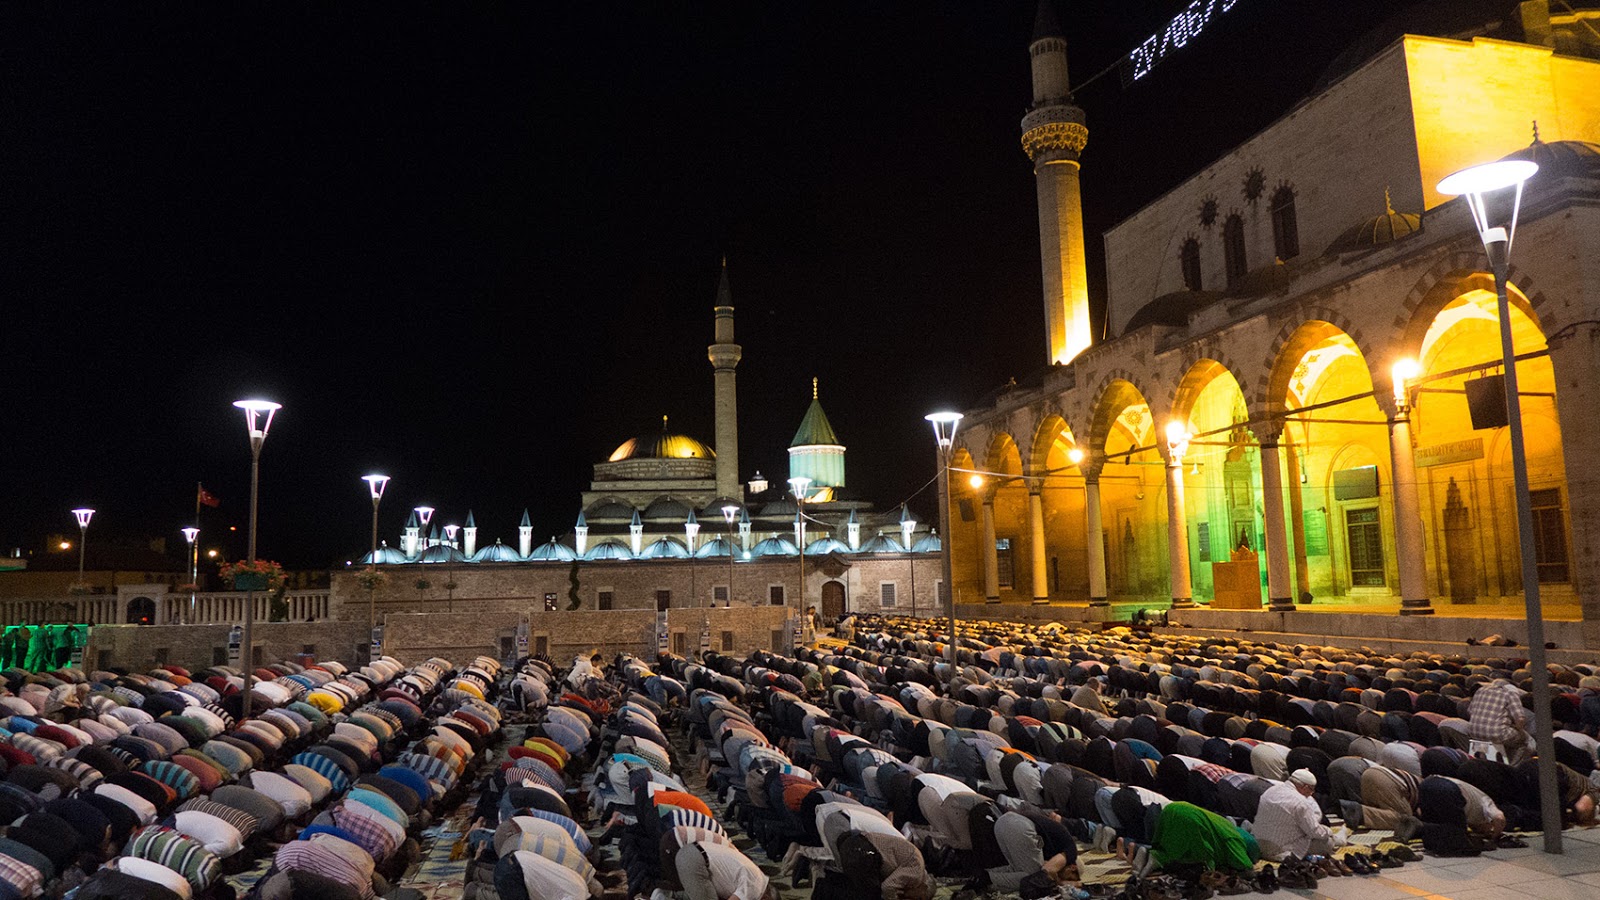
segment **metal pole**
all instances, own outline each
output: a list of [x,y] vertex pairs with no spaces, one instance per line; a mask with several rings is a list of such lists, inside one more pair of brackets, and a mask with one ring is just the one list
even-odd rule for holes
[[[376,555],[378,536],[378,524],[380,496],[372,497],[373,505],[373,510],[371,534],[371,551],[369,557],[369,564],[375,574],[377,562]],[[370,646],[370,635],[375,626],[375,584],[369,584],[369,648]]]
[[793,613],[796,617],[796,623],[799,629],[797,634],[804,635],[804,624],[798,618],[804,614],[804,548],[805,522],[803,508],[803,490],[795,491],[798,521],[797,540],[798,581],[797,590],[796,607]]
[[728,521],[728,545],[729,567],[728,594],[726,600],[728,607],[731,608],[734,592],[734,561],[735,563],[733,536],[733,525],[731,517]]
[[[248,718],[252,715],[253,699],[253,631],[255,592],[253,585],[247,592],[242,639],[243,643],[242,654],[244,673],[244,690],[242,718]],[[250,509],[247,557],[253,567],[256,559],[259,461],[259,457],[264,438],[251,434],[252,459],[250,493]]]
[[196,617],[196,604],[198,556],[198,532],[196,532],[195,539],[190,542],[191,556],[191,576],[190,580],[191,590],[191,603],[189,611],[189,623],[193,625]]
[[1507,294],[1508,242],[1497,242],[1486,245],[1495,279],[1500,336],[1504,365],[1504,384],[1508,426],[1512,457],[1519,540],[1519,550],[1527,626],[1538,776],[1544,849],[1547,853],[1562,854],[1562,812],[1557,776],[1552,726],[1551,697],[1529,487],[1529,483],[1515,358]]
[[939,517],[942,536],[942,575],[945,594],[944,603],[950,638],[947,648],[947,657],[953,676],[957,658],[956,647],[956,619],[952,573],[952,553],[953,535],[950,527],[949,504],[950,451],[941,441],[938,454],[940,474],[939,485]]
[[77,582],[80,588],[83,588],[84,577],[86,542],[86,533],[87,523],[80,524],[80,550]]

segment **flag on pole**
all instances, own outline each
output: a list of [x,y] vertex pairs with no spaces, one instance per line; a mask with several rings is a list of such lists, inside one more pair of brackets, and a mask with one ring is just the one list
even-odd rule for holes
[[203,488],[203,486],[197,486],[197,504],[214,508],[220,506],[220,499]]

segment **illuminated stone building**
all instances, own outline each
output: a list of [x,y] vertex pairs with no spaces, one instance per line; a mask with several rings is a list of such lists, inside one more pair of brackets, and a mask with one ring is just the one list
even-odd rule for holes
[[[951,482],[955,590],[961,602],[1086,601],[1293,607],[1300,603],[1426,614],[1445,604],[1520,604],[1518,544],[1506,429],[1485,421],[1476,399],[1501,366],[1493,280],[1465,203],[1437,193],[1439,179],[1458,169],[1510,155],[1542,166],[1524,195],[1509,276],[1540,575],[1548,615],[1600,624],[1600,484],[1582,450],[1600,438],[1600,9],[1553,14],[1546,3],[1502,3],[1504,15],[1484,27],[1434,37],[1421,21],[1377,34],[1283,117],[1106,232],[1108,339],[1085,349],[1057,340],[1058,322],[1077,321],[1074,266],[1084,241],[1075,184],[1088,133],[1066,82],[1066,42],[1046,9],[1032,42],[1034,106],[1023,121],[1022,145],[1036,168],[1050,347],[1046,371],[969,412],[957,439],[954,468],[988,473],[975,483],[962,471]],[[1395,482],[1415,482],[1417,502],[1396,501]]]

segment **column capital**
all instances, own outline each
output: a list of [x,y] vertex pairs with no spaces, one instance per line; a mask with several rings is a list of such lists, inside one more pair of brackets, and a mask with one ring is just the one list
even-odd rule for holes
[[1097,482],[1106,464],[1105,457],[1098,456],[1087,457],[1077,465],[1080,472],[1086,481]]
[[1248,427],[1255,436],[1261,448],[1278,447],[1287,423],[1281,419],[1272,419],[1259,422]]

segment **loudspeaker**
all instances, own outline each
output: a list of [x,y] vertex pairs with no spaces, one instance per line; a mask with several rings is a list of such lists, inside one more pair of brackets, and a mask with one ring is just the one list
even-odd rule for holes
[[1508,422],[1505,393],[1505,380],[1503,374],[1496,374],[1466,381],[1464,385],[1472,426],[1475,430],[1490,429],[1506,426]]
[[971,500],[962,498],[958,500],[958,506],[962,521],[971,522],[975,520],[975,512]]

